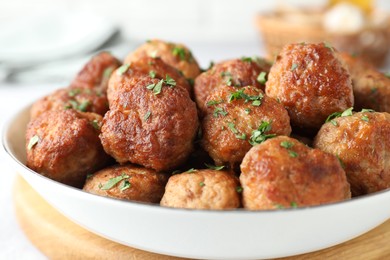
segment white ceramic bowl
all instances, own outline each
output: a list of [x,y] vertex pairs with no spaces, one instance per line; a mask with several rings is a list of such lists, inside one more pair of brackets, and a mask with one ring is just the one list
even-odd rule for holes
[[215,211],[175,209],[140,203],[123,201],[90,194],[54,181],[38,174],[25,166],[25,143],[24,138],[26,126],[29,119],[28,107],[13,116],[5,125],[3,133],[3,145],[9,160],[37,192],[53,206],[76,223],[97,234],[122,244],[149,251],[169,255],[197,258],[232,259],[252,259],[282,257],[305,253],[336,245],[360,235],[379,225],[390,217],[390,190],[384,191],[343,202],[321,206],[271,211],[249,211],[241,210]]

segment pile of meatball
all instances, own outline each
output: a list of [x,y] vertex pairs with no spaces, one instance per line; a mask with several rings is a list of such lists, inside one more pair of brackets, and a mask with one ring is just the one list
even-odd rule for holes
[[151,39],[128,55],[123,63],[105,51],[92,58],[78,74],[68,87],[60,89],[36,102],[31,109],[31,118],[26,131],[27,166],[38,173],[62,183],[80,188],[89,193],[126,200],[160,204],[165,207],[220,210],[240,208],[251,210],[264,210],[303,207],[332,203],[390,188],[390,79],[360,59],[344,53],[340,53],[327,43],[303,43],[286,45],[272,63],[260,58],[245,57],[219,62],[202,71],[190,50],[185,45]]

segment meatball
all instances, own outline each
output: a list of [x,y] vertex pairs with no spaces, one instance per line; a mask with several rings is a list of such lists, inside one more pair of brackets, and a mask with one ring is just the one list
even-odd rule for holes
[[314,140],[314,147],[318,148],[326,152],[331,153],[339,157],[343,164],[349,181],[351,185],[352,194],[356,196],[374,192],[385,189],[390,187],[390,114],[385,112],[381,113],[373,112],[359,112],[352,115],[336,118],[323,125]]
[[[100,136],[105,151],[111,155],[120,163],[130,162],[160,171],[170,170],[176,168],[186,160],[193,149],[193,142],[198,130],[198,117],[195,103],[191,100],[187,91],[181,87],[172,85],[172,82],[163,81],[149,76],[142,76],[132,77],[127,74],[122,74],[123,79],[117,87],[116,99],[110,104],[111,110],[106,113],[103,120],[102,132]],[[110,79],[110,87],[112,82]]]
[[329,114],[347,109],[353,105],[354,101],[351,80],[348,71],[344,68],[335,55],[335,50],[331,47],[322,43],[320,44],[303,44],[292,44],[286,45],[277,57],[275,62],[271,68],[266,85],[266,94],[280,101],[288,111],[293,126],[304,128],[315,129],[319,129]]
[[114,57],[114,56],[107,52],[101,52],[93,57],[82,69],[75,78],[72,82],[70,86],[76,88],[87,88],[91,89],[94,88],[103,92],[105,92],[107,88],[109,79],[113,71],[118,68],[121,64],[119,60]]
[[309,206],[335,202],[351,198],[350,188],[344,171],[336,156],[324,152],[318,149],[311,149],[300,142],[292,138],[284,136],[280,136],[268,140],[252,148],[245,156],[241,165],[242,172],[240,176],[241,184],[243,188],[243,204],[245,208],[252,210],[259,210]]
[[105,166],[109,160],[109,156],[105,153],[99,139],[100,128],[102,119],[101,116],[93,113],[80,113],[73,110],[53,110],[42,114],[28,124],[26,134],[27,166],[33,170],[47,177],[65,184],[81,188],[84,183],[86,176]]
[[154,39],[146,42],[133,52],[129,54],[126,58],[124,63],[130,63],[139,59],[146,56],[153,57],[159,57],[166,63],[174,67],[180,71],[187,79],[194,80],[201,72],[198,64],[191,52],[185,45],[161,41],[163,40]]
[[270,66],[265,60],[260,59],[243,58],[241,59],[235,59],[222,62],[215,65],[205,72],[201,74],[195,79],[194,90],[195,99],[198,106],[203,113],[206,109],[205,101],[214,88],[221,85],[228,85],[237,87],[248,86],[250,85],[264,90],[264,87],[267,73],[269,72]]
[[259,143],[268,137],[275,135],[288,135],[291,133],[290,120],[287,112],[282,105],[275,100],[264,95],[260,89],[254,87],[248,86],[238,89],[228,86],[219,86],[212,92],[206,100],[208,105],[206,114],[202,122],[202,144],[204,148],[210,155],[217,165],[228,164],[233,169],[240,164],[245,154],[249,151],[252,146]]
[[355,101],[355,109],[360,110],[364,108],[369,108],[379,112],[390,112],[390,80],[387,76],[376,70],[376,68],[358,58],[353,57],[345,53],[340,53],[339,58],[345,63],[349,70],[352,80],[353,89]]
[[87,179],[83,189],[87,192],[103,196],[136,201],[155,203],[159,203],[164,193],[166,183],[168,179],[168,175],[156,172],[153,170],[131,165],[118,166],[118,165],[98,171]]
[[213,170],[195,170],[174,175],[170,177],[166,186],[164,195],[160,204],[163,206],[178,208],[203,209],[212,209],[217,210],[232,209],[240,207],[240,196],[241,188],[237,178],[229,172]]
[[32,119],[36,118],[43,113],[50,110],[60,110],[73,109],[78,110],[82,112],[92,112],[103,116],[108,110],[108,104],[107,95],[98,90],[83,88],[63,88],[65,89],[60,89],[51,94],[44,97],[33,104],[30,114]]
[[187,80],[174,68],[162,61],[160,58],[143,57],[138,60],[129,64],[125,64],[121,67],[114,73],[110,79],[108,88],[107,93],[109,101],[111,107],[115,107],[115,96],[119,95],[124,85],[128,84],[131,85],[131,79],[137,79],[138,76],[147,76],[161,80],[168,80],[172,79],[176,87],[180,87],[186,89],[190,95],[191,93],[191,88]]

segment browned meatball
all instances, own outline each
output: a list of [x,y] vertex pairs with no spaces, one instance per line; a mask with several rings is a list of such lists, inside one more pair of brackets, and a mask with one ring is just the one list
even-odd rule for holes
[[336,157],[317,149],[311,149],[295,139],[284,136],[280,136],[268,140],[252,148],[246,155],[241,165],[242,172],[240,176],[241,184],[243,188],[243,204],[245,208],[252,210],[257,210],[298,207],[317,205],[345,200],[350,198],[350,188],[345,173]]
[[165,42],[157,39],[153,39],[148,41],[127,56],[124,63],[130,63],[139,59],[146,56],[153,57],[160,57],[163,61],[179,70],[184,76],[188,79],[194,80],[201,72],[198,64],[191,52],[185,45],[176,43]]
[[215,88],[221,85],[228,85],[237,87],[252,86],[264,89],[266,78],[270,68],[270,65],[264,60],[256,58],[253,59],[249,58],[243,58],[241,59],[235,59],[222,62],[215,65],[205,72],[201,74],[195,79],[194,90],[195,99],[198,106],[203,113],[206,109],[206,105],[205,102],[208,96],[212,91]]
[[119,60],[114,57],[114,56],[107,52],[102,52],[91,58],[91,59],[82,69],[78,74],[71,84],[71,88],[94,88],[105,92],[107,88],[109,79],[113,71],[118,68],[121,64]]
[[214,160],[217,165],[225,164],[229,164],[233,169],[240,164],[244,156],[253,145],[257,144],[270,135],[289,135],[291,132],[290,122],[288,114],[284,107],[275,100],[264,95],[260,89],[248,86],[239,89],[228,86],[219,86],[210,94],[206,101],[208,105],[207,112],[202,122],[202,129],[203,135],[202,144],[204,148]]
[[339,57],[345,63],[349,70],[352,80],[355,103],[355,109],[360,110],[363,108],[369,108],[379,112],[390,112],[390,80],[387,76],[376,70],[376,68],[358,58],[353,57],[346,53],[340,53]]
[[164,193],[166,183],[168,179],[168,175],[156,172],[153,170],[126,164],[125,166],[115,166],[101,170],[89,177],[88,177],[83,189],[84,190],[91,193],[103,196],[136,201],[155,203],[159,203]]
[[98,90],[83,88],[63,88],[65,89],[60,89],[51,94],[46,96],[34,103],[31,109],[31,118],[33,119],[37,117],[41,114],[47,111],[52,110],[62,110],[73,109],[78,110],[82,112],[91,112],[99,114],[103,116],[107,112],[108,108],[108,104],[107,95]]
[[210,170],[194,170],[192,171],[174,175],[170,177],[166,186],[164,195],[160,204],[163,206],[178,208],[205,209],[212,209],[217,210],[232,209],[240,207],[240,196],[241,188],[237,178],[230,173],[224,171]]
[[334,49],[323,44],[292,44],[286,45],[277,57],[275,62],[270,71],[266,85],[266,94],[280,101],[288,111],[293,125],[297,127],[306,128],[319,129],[329,114],[347,109],[352,106],[354,101],[353,96],[351,80],[348,72],[342,65],[336,57]]
[[313,142],[315,147],[338,156],[343,163],[351,186],[352,194],[355,196],[375,192],[390,187],[390,114],[386,113],[360,112],[349,116],[345,116],[337,118],[323,125]]
[[100,132],[101,120],[101,116],[93,113],[80,113],[73,110],[65,110],[61,111],[49,111],[42,114],[38,117],[30,122],[27,127],[26,138],[27,166],[33,170],[45,176],[62,183],[81,188],[87,175],[92,173],[101,168],[108,162],[109,157],[104,151],[98,136]]
[[198,117],[195,103],[191,100],[187,91],[182,87],[170,85],[170,83],[146,76],[131,77],[126,74],[122,74],[123,79],[117,89],[116,98],[112,101],[115,105],[111,105],[111,110],[104,116],[102,131],[100,137],[105,150],[121,164],[129,161],[159,171],[170,170],[180,165],[186,160],[193,149],[193,141],[198,131]]

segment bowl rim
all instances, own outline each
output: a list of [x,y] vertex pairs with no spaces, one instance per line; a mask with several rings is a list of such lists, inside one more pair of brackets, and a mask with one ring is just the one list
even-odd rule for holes
[[2,146],[2,151],[6,154],[5,158],[7,162],[12,162],[13,165],[16,165],[25,172],[33,175],[37,178],[41,178],[42,180],[67,190],[97,201],[102,201],[102,203],[114,203],[126,207],[136,207],[150,209],[173,212],[178,212],[182,213],[189,212],[199,214],[217,213],[226,214],[228,213],[233,215],[240,214],[246,214],[250,215],[255,214],[278,214],[288,212],[298,212],[296,211],[323,209],[333,207],[337,207],[344,204],[358,203],[364,200],[381,197],[384,195],[390,197],[390,188],[368,194],[363,195],[346,200],[319,205],[307,206],[292,208],[271,209],[261,210],[250,210],[242,208],[219,210],[213,209],[198,209],[180,208],[166,207],[156,203],[151,203],[136,201],[132,201],[93,194],[77,188],[59,182],[51,179],[40,174],[27,167],[24,163],[21,162],[11,150],[10,145],[10,141],[7,137],[11,126],[17,120],[19,116],[27,112],[31,105],[31,104],[18,109],[9,115],[3,122],[1,132],[1,137],[0,141]]

